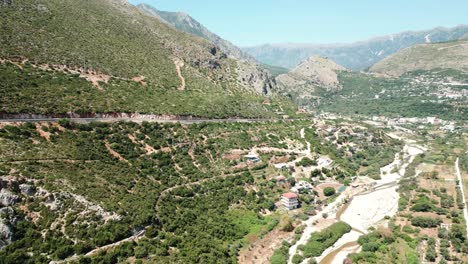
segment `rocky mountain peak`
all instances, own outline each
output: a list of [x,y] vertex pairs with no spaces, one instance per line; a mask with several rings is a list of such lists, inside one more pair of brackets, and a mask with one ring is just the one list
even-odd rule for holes
[[340,87],[338,77],[338,71],[346,71],[347,69],[326,58],[318,56],[313,56],[308,58],[287,74],[283,74],[277,77],[277,82],[285,88],[292,89],[310,91],[315,89],[316,87],[320,87],[328,89],[336,89]]

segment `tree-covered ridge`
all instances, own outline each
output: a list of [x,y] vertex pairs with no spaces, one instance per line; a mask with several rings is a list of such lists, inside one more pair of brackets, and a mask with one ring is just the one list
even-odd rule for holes
[[[75,254],[82,256],[94,249],[134,236],[136,241],[129,240],[89,257],[94,263],[123,261],[133,256],[139,259],[157,260],[164,263],[182,262],[187,263],[234,263],[239,248],[247,244],[246,235],[260,236],[271,230],[278,222],[277,215],[265,216],[265,212],[275,209],[275,203],[285,190],[273,180],[280,173],[289,173],[275,168],[269,161],[281,157],[281,153],[273,152],[260,153],[262,163],[249,165],[239,159],[226,158],[236,149],[247,153],[253,148],[288,149],[287,141],[305,145],[298,131],[312,124],[308,121],[296,121],[248,123],[222,123],[190,125],[147,123],[103,123],[77,124],[63,121],[58,124],[46,123],[15,125],[3,125],[0,130],[0,175],[2,183],[12,194],[20,197],[20,201],[7,206],[4,213],[17,219],[13,232],[12,243],[0,251],[0,256],[10,263],[48,262],[55,259],[64,259]],[[340,162],[333,171],[327,171],[325,175],[344,182],[354,173]],[[315,138],[312,144],[318,148],[312,151],[324,154],[331,147],[319,133],[314,135],[307,132],[307,140]],[[30,194],[23,190],[23,184],[32,186],[36,190]],[[368,131],[376,137],[380,137],[379,131]],[[344,159],[344,154],[336,153],[336,157]]]

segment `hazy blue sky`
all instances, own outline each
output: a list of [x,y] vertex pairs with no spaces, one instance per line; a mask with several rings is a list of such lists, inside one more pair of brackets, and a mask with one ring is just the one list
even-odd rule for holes
[[371,37],[411,30],[419,30],[432,28],[438,26],[455,26],[461,24],[468,24],[468,0],[462,0],[233,0],[229,1],[211,0],[130,0],[132,4],[147,3],[161,10],[170,11],[182,11],[189,14],[212,31],[224,38],[240,46],[256,45],[266,43],[281,43],[288,42],[311,43],[352,42],[367,39]]

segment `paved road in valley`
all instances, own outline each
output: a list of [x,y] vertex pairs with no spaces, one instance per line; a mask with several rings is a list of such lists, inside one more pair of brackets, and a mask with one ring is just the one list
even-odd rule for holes
[[463,211],[466,225],[467,235],[468,237],[468,211],[465,193],[463,181],[463,179],[460,172],[459,165],[459,159],[458,157],[455,163],[455,170],[457,178],[459,183],[459,187],[461,191],[462,199],[464,206]]

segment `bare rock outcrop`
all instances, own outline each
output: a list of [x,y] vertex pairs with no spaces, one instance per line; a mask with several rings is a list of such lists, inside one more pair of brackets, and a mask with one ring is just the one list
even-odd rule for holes
[[237,71],[238,80],[244,87],[252,89],[257,92],[262,94],[267,95],[276,90],[277,86],[276,82],[274,78],[268,71],[264,69],[256,63],[249,61],[239,61]]
[[23,195],[29,196],[33,196],[36,190],[34,186],[33,185],[25,184],[20,184],[19,187],[20,190]]
[[279,75],[276,79],[280,91],[284,94],[293,94],[299,98],[306,98],[311,97],[314,92],[317,88],[325,89],[330,91],[337,90],[342,88],[338,78],[339,71],[347,71],[347,69],[337,64],[330,60],[316,56],[312,56],[288,73]]
[[14,233],[13,234],[14,225],[15,227],[17,221],[16,219],[14,210],[10,207],[5,207],[0,209],[0,249],[6,246],[12,242],[13,237]]
[[14,194],[10,191],[6,189],[2,189],[0,192],[0,204],[4,206],[10,206],[15,204],[21,201],[21,199],[19,196]]

